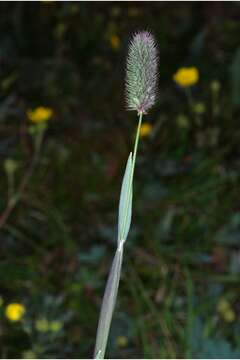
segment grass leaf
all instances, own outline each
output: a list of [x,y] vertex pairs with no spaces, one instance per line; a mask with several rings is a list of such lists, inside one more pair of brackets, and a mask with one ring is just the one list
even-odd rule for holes
[[115,306],[118,289],[121,271],[122,260],[123,254],[123,245],[117,249],[112,265],[110,273],[108,279],[106,287],[102,304],[100,316],[98,326],[96,342],[94,354],[94,358],[104,359],[104,358],[108,337],[113,311]]
[[126,240],[129,230],[131,222],[132,210],[132,181],[131,177],[132,171],[132,153],[130,153],[127,163],[123,180],[121,190],[119,206],[118,229],[118,243],[122,240]]

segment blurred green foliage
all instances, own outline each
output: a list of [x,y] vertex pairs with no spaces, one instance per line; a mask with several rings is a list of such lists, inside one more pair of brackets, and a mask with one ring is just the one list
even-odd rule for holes
[[[240,357],[240,304],[239,299],[240,243],[240,142],[239,105],[240,98],[239,55],[240,3],[208,2],[184,3],[153,2],[68,2],[0,2],[0,151],[1,161],[0,202],[1,220],[11,195],[11,185],[17,186],[24,177],[34,156],[34,137],[29,131],[28,110],[41,106],[52,108],[55,116],[49,120],[37,164],[15,207],[1,228],[0,257],[0,355],[7,358],[59,357],[78,358],[92,356],[101,300],[116,241],[117,210],[121,181],[136,125],[136,116],[125,110],[124,85],[126,52],[129,38],[135,30],[150,29],[155,34],[160,50],[160,80],[158,101],[153,111],[143,119],[153,125],[151,134],[141,139],[134,190],[133,222],[126,248],[123,272],[108,352],[108,357],[129,358],[183,357],[234,358]],[[174,83],[173,75],[181,66],[194,66],[199,69],[200,79],[188,94]],[[21,322],[12,323],[5,315],[6,305],[12,302],[25,304],[26,312]],[[229,304],[225,310],[218,304],[223,299]],[[9,179],[9,163],[14,169]]]

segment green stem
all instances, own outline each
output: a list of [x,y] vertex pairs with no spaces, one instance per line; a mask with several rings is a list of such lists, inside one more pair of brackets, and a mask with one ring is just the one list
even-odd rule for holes
[[131,183],[133,182],[133,178],[134,174],[135,166],[137,152],[139,140],[140,131],[142,120],[143,113],[141,112],[140,111],[138,124],[137,131],[135,141],[134,148],[133,159],[132,166]]
[[[133,186],[133,180],[135,167],[136,159],[137,152],[140,134],[141,125],[142,123],[142,118],[143,114],[141,111],[139,114],[139,119],[138,124],[135,141],[134,146],[133,156],[132,165],[131,174],[128,191],[127,200],[127,206],[126,213],[124,221],[124,229],[125,231],[127,220],[127,216],[129,209],[130,203],[130,199],[131,193]],[[122,240],[124,239],[119,239]],[[124,240],[126,240],[125,238]]]

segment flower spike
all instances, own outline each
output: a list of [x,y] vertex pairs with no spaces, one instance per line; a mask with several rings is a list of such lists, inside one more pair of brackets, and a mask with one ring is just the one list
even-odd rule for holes
[[145,113],[154,105],[156,98],[157,79],[158,75],[157,69],[158,63],[158,53],[154,38],[150,32],[142,31],[134,34],[134,35],[130,43],[127,60],[126,83],[127,104],[129,110],[135,110],[139,113]]

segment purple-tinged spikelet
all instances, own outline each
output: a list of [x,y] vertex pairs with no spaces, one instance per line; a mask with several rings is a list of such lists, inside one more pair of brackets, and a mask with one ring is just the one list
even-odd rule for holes
[[156,97],[157,79],[158,53],[154,38],[151,33],[145,31],[135,33],[130,43],[127,61],[126,82],[127,104],[129,110],[135,110],[139,113],[145,113],[154,105]]

